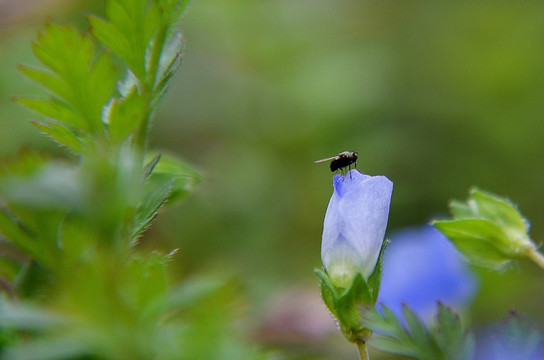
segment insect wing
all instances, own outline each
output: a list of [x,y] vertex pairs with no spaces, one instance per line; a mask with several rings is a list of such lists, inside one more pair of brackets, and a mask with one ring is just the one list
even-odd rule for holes
[[337,156],[332,157],[318,160],[317,160],[313,163],[318,163],[330,161],[337,159]]

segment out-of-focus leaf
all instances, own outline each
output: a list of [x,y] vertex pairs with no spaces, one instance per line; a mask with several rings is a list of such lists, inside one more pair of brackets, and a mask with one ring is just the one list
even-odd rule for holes
[[475,348],[475,340],[474,335],[466,330],[462,324],[460,317],[449,308],[440,303],[439,302],[438,312],[436,316],[436,325],[434,329],[434,336],[441,349],[448,355],[450,359],[457,359],[466,360],[474,358]]
[[78,173],[65,164],[52,162],[46,165],[41,169],[35,173],[27,176],[13,176],[0,179],[0,191],[8,203],[13,204],[24,204],[36,208],[56,210],[77,207],[81,204],[81,188],[77,177]]
[[453,201],[449,205],[454,218],[450,220],[433,220],[433,225],[451,240],[462,253],[475,265],[484,267],[494,270],[500,270],[513,260],[527,258],[534,259],[540,256],[536,250],[536,246],[531,240],[528,233],[529,229],[529,223],[521,214],[513,203],[507,199],[478,189],[472,189],[467,202]]
[[14,285],[18,293],[21,297],[26,299],[33,298],[44,297],[49,286],[53,284],[55,278],[50,269],[44,267],[35,261],[31,261],[25,264],[14,280]]
[[6,258],[4,256],[0,256],[0,276],[4,279],[11,282],[16,276],[21,269],[21,264]]
[[166,202],[170,194],[174,180],[166,177],[156,178],[152,181],[149,181],[144,188],[145,194],[142,204],[138,207],[135,222],[133,237],[135,239],[149,226],[161,208]]
[[[71,89],[68,83],[67,83],[58,75],[46,70],[38,69],[31,68],[26,66],[20,65],[18,68],[20,72],[29,78],[37,82],[53,93],[57,95],[61,99],[72,99]],[[82,127],[87,125],[82,118],[78,118],[77,121],[78,126]],[[38,109],[32,109],[36,111],[43,112]],[[19,100],[16,97],[15,100]]]
[[168,297],[168,308],[173,309],[182,309],[191,307],[196,305],[203,300],[210,297],[228,284],[224,281],[213,277],[206,276],[208,277],[195,277],[184,280],[183,283],[176,288],[172,289]]
[[183,47],[183,38],[181,33],[176,33],[166,45],[159,62],[157,82],[154,92],[155,94],[154,99],[154,103],[160,100],[163,96],[169,82],[181,64]]
[[91,33],[105,46],[126,62],[133,73],[140,79],[146,79],[146,74],[145,60],[146,58],[146,50],[153,34],[157,29],[157,25],[153,18],[153,11],[147,11],[155,7],[152,2],[149,7],[147,1],[135,0],[128,1],[122,0],[111,0],[106,2],[106,6],[105,10],[107,17],[107,21],[94,16],[89,16],[88,19],[91,25]]
[[[64,130],[55,124],[40,128],[55,140],[76,151],[73,139],[76,130],[90,135],[103,136],[102,109],[116,92],[117,70],[113,64],[111,58],[107,52],[98,53],[90,37],[86,34],[79,34],[73,27],[47,24],[45,30],[38,35],[38,39],[33,45],[34,55],[49,69],[43,70],[20,66],[21,72],[33,80],[43,85],[53,93],[53,97],[49,101],[19,98],[15,100],[35,111],[40,113],[65,125],[68,129]],[[72,133],[72,137],[67,136]],[[82,149],[77,149],[77,153]]]
[[34,242],[27,232],[23,228],[20,223],[12,215],[7,212],[7,209],[0,209],[0,233],[2,236],[16,245],[22,250],[27,252],[31,255],[35,254],[38,250]]
[[88,355],[89,351],[83,346],[81,342],[76,341],[67,337],[61,338],[48,338],[41,340],[28,342],[23,345],[16,346],[8,349],[3,357],[6,360],[60,360],[81,359],[85,359],[85,355]]
[[35,330],[48,329],[56,325],[64,324],[67,320],[55,314],[33,307],[25,305],[15,305],[5,300],[0,301],[0,322],[3,326],[7,326],[22,330]]
[[161,158],[154,168],[149,180],[152,183],[157,182],[162,185],[166,180],[173,181],[168,201],[167,205],[171,205],[175,202],[180,200],[192,190],[194,186],[198,184],[201,180],[201,175],[189,166],[172,155],[165,153],[161,153]]
[[88,16],[87,19],[91,26],[90,31],[101,43],[126,62],[131,69],[139,69],[138,61],[132,51],[130,42],[121,31],[111,23],[95,16]]
[[150,160],[149,160],[144,169],[144,179],[146,179],[150,176],[158,162],[160,161],[161,155],[162,154],[158,153]]
[[498,226],[486,220],[480,219],[466,219],[464,220],[448,220],[434,221],[433,225],[454,243],[461,253],[465,256],[475,265],[497,270],[503,269],[513,259],[501,251],[497,244],[508,242],[508,239]]
[[28,98],[15,98],[14,100],[36,112],[42,114],[51,119],[55,119],[61,123],[75,128],[86,129],[86,125],[74,110],[64,102],[55,98],[52,98],[48,101],[40,99]]
[[80,154],[84,152],[85,146],[84,142],[71,131],[65,127],[52,121],[45,121],[43,122],[33,121],[32,124],[42,131],[44,134],[48,136],[60,145],[65,147],[75,154]]
[[132,309],[138,312],[140,317],[155,321],[161,314],[166,303],[166,293],[167,289],[166,274],[166,265],[169,260],[169,256],[160,254],[156,252],[153,252],[144,258],[134,258],[131,262],[126,270],[127,276],[124,282],[125,287],[123,293],[124,299],[124,303],[129,305]]
[[405,356],[420,360],[472,360],[474,351],[474,338],[467,333],[456,314],[440,304],[433,329],[427,329],[411,310],[405,306],[403,310],[404,322],[399,321],[390,309],[382,305],[380,314],[377,310],[373,309],[365,313],[365,320],[374,333],[369,343],[371,346],[383,351]]
[[136,130],[148,116],[147,100],[137,93],[136,89],[134,89],[126,98],[119,99],[117,98],[112,101],[109,107],[108,115],[105,120],[107,121],[110,136],[113,141],[119,143],[123,142],[126,138],[128,136]]

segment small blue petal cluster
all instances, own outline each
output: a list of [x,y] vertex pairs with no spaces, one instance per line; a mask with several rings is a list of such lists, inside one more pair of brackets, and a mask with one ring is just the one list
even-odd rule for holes
[[461,310],[472,298],[476,290],[476,282],[466,263],[451,243],[437,230],[431,226],[426,226],[422,228],[412,228],[403,230],[391,236],[391,242],[384,254],[383,273],[378,300],[389,308],[401,319],[402,305],[405,304],[425,322],[430,322],[436,311],[438,301],[457,310]]
[[371,176],[363,174],[357,170],[351,170],[346,176],[336,174],[333,179],[334,191],[328,206],[324,221],[321,256],[323,264],[332,283],[339,287],[348,287],[356,274],[361,273],[366,280],[371,275],[375,267],[383,242],[388,219],[393,184],[386,176]]

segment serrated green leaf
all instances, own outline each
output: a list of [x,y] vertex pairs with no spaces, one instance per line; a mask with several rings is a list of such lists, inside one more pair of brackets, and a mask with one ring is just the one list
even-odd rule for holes
[[149,226],[159,211],[168,199],[171,192],[173,181],[172,179],[165,178],[161,178],[147,184],[144,189],[145,193],[144,200],[137,210],[134,228],[133,237],[135,239]]
[[45,30],[38,35],[38,39],[33,45],[34,54],[49,70],[35,70],[21,66],[21,72],[49,88],[61,100],[52,100],[49,109],[44,109],[43,104],[33,103],[35,110],[42,110],[43,113],[86,133],[98,136],[103,136],[102,110],[116,90],[117,71],[107,53],[103,52],[98,55],[91,39],[87,34],[79,34],[73,27],[47,24]]
[[69,130],[63,126],[56,123],[52,121],[42,122],[33,121],[32,124],[42,131],[45,134],[52,138],[56,142],[60,145],[65,146],[72,152],[75,154],[81,154],[84,152],[85,146],[81,139],[76,136]]
[[108,130],[110,137],[114,142],[121,143],[132,133],[138,129],[148,114],[147,107],[148,104],[146,99],[139,94],[134,90],[126,98],[120,99],[115,99],[110,103],[108,114],[106,118],[108,126]]
[[38,113],[44,115],[50,119],[54,119],[67,126],[88,131],[87,125],[81,117],[67,104],[59,99],[51,98],[47,101],[41,99],[25,98],[14,98],[15,101]]
[[161,75],[157,78],[158,84],[156,87],[157,89],[161,89],[165,87],[167,83],[167,77],[170,78],[175,72],[181,64],[181,59],[184,43],[182,34],[179,32],[174,34],[169,41],[165,46],[160,56],[159,64],[158,69],[158,74]]
[[458,249],[474,264],[480,266],[496,270],[501,270],[511,261],[514,254],[506,254],[501,251],[502,244],[508,244],[509,240],[500,228],[496,225],[487,220],[479,219],[465,219],[463,220],[450,220],[434,221],[433,225],[453,242]]
[[144,179],[148,179],[157,164],[160,160],[161,156],[161,153],[157,153],[154,157],[149,160],[144,169]]
[[173,180],[171,191],[168,204],[171,205],[175,202],[180,200],[190,192],[201,180],[200,174],[193,169],[191,167],[174,156],[163,152],[160,160],[154,168],[149,180],[153,182],[156,180],[163,182],[165,178]]
[[[137,55],[132,52],[131,44],[123,32],[111,23],[95,16],[88,16],[87,19],[90,24],[90,31],[97,40],[127,63],[128,66],[132,69],[138,68],[139,63],[135,56]],[[111,1],[106,2],[111,4]]]
[[117,86],[118,72],[116,67],[113,63],[110,54],[104,51],[99,55],[97,57],[90,68],[88,74],[88,79],[85,91],[90,97],[88,100],[90,104],[94,104],[101,111],[102,107],[106,104],[112,96],[117,96]]
[[473,334],[467,332],[461,323],[460,317],[449,308],[440,303],[439,302],[438,311],[436,317],[436,325],[434,329],[434,335],[438,344],[445,354],[447,354],[447,358],[453,360],[470,360],[474,357],[475,347],[475,340]]
[[[146,75],[145,66],[146,50],[150,40],[149,20],[147,16],[146,18],[148,7],[147,1],[135,0],[126,1],[124,0],[111,0],[106,2],[106,13],[108,21],[93,17],[88,18],[91,25],[91,31],[96,38],[118,56],[125,61],[134,74],[140,79],[145,79]],[[153,26],[153,32],[156,31],[156,26]]]
[[18,67],[19,71],[30,79],[35,81],[51,91],[58,96],[63,99],[72,99],[71,89],[66,82],[61,79],[58,75],[45,70],[38,69],[34,69],[29,67],[20,65]]
[[370,346],[374,347],[382,351],[410,357],[419,360],[455,360],[453,359],[448,359],[439,347],[436,341],[422,325],[412,312],[406,306],[403,310],[408,329],[404,327],[391,310],[382,304],[381,310],[384,314],[380,315],[375,309],[368,311],[365,315],[365,323],[375,332],[369,342]]
[[413,311],[410,310],[407,305],[403,305],[402,310],[404,320],[406,324],[407,328],[411,335],[417,343],[426,346],[433,346],[432,341],[429,337],[424,326]]

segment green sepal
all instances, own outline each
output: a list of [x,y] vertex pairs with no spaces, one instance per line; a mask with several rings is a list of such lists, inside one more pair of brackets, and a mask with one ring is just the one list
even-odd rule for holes
[[321,291],[322,299],[329,310],[331,314],[337,317],[336,304],[338,300],[338,295],[334,286],[330,281],[328,276],[325,271],[320,270],[316,269],[317,270],[313,270],[320,279],[320,287]]
[[376,265],[372,274],[368,277],[367,283],[371,296],[372,303],[376,302],[379,294],[379,290],[381,282],[383,267],[383,260],[386,249],[390,242],[387,238],[383,243],[380,251]]
[[360,273],[356,274],[348,288],[335,287],[330,280],[326,271],[319,270],[315,270],[316,275],[321,279],[321,292],[322,298],[328,308],[338,321],[341,331],[348,341],[353,342],[366,341],[372,332],[363,325],[361,312],[365,308],[373,305],[371,293],[366,281]]

